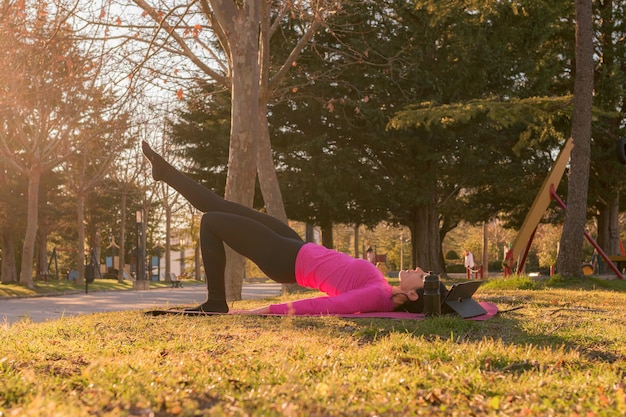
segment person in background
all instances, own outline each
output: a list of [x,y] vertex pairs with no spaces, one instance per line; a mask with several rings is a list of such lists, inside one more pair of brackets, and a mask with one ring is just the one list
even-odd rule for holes
[[474,268],[474,260],[473,255],[469,250],[465,250],[464,255],[464,263],[466,270],[467,275],[470,276]]

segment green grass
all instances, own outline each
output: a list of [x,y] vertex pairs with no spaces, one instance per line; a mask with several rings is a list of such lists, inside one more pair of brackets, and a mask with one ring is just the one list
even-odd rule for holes
[[[211,317],[144,316],[139,312],[108,313],[69,318],[42,323],[21,322],[0,327],[0,415],[59,416],[409,416],[413,415],[476,416],[620,416],[626,414],[626,313],[626,283],[613,281],[610,288],[584,281],[529,288],[523,279],[519,287],[502,288],[493,280],[480,289],[475,298],[497,304],[504,313],[486,322],[465,321],[455,317],[442,317],[420,321],[294,317],[215,316]],[[236,301],[236,309],[261,305],[260,301]],[[312,296],[307,293],[287,297]]]

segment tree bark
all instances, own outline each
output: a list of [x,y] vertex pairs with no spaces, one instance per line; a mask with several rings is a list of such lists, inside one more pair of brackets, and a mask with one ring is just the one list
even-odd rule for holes
[[582,247],[586,220],[590,153],[592,110],[593,89],[594,81],[592,0],[576,0],[576,69],[574,87],[574,104],[572,126],[572,135],[574,146],[571,154],[567,202],[567,206],[557,262],[557,271],[564,277],[581,276]]
[[[231,133],[229,151],[228,172],[226,182],[225,199],[252,207],[257,169],[257,146],[259,134],[258,112],[259,94],[259,68],[258,61],[260,10],[259,0],[246,1],[240,11],[220,20],[224,24],[228,24],[227,28],[232,64],[232,82]],[[226,280],[226,300],[240,300],[245,268],[245,259],[227,247]]]
[[33,269],[34,251],[38,222],[39,194],[39,187],[41,176],[41,167],[37,164],[33,164],[29,170],[28,193],[27,224],[23,246],[21,267],[20,274],[20,282],[30,289],[34,289],[33,276]]
[[417,206],[415,210],[413,222],[409,227],[412,239],[412,268],[419,267],[426,271],[431,271],[438,274],[444,272],[440,270],[439,263],[440,246],[439,237],[439,221],[434,199],[430,203]]
[[170,278],[171,268],[171,232],[172,212],[172,208],[169,202],[165,206],[166,225],[165,250],[165,282],[171,282],[171,276]]
[[36,242],[37,245],[36,250],[36,262],[37,274],[38,278],[48,280],[47,271],[47,229],[44,225],[45,221],[41,221],[41,215],[38,228]]
[[102,242],[99,224],[95,224],[95,228],[90,235],[89,241],[90,257],[92,249],[93,251],[96,270],[95,271],[95,276],[100,278],[101,276],[100,268],[100,264],[102,252],[101,242]]
[[15,247],[14,234],[11,230],[3,229],[2,232],[2,255],[1,278],[1,283],[11,283],[17,280],[16,258]]
[[195,248],[194,246],[195,254],[195,279],[199,281],[202,280],[202,265],[201,250],[200,241],[198,240],[196,241],[195,242]]
[[327,248],[332,249],[334,248],[334,244],[333,227],[332,223],[324,225],[319,226],[321,229],[322,245]]
[[257,165],[257,169],[260,187],[267,213],[277,218],[286,224],[288,221],[274,163],[268,124],[267,117],[267,101],[260,102],[259,117],[259,135],[257,139],[258,154]]
[[122,283],[124,281],[125,259],[125,241],[126,219],[127,194],[126,190],[123,190],[121,196],[121,201],[120,208],[121,212],[120,227],[119,254],[119,261],[118,282]]
[[84,214],[84,196],[81,192],[76,195],[77,213],[77,223],[76,262],[78,275],[77,276],[76,285],[83,285],[85,277],[85,237]]
[[257,139],[257,170],[260,187],[267,213],[286,223],[288,221],[274,163],[267,115],[267,104],[270,98],[269,81],[270,55],[270,14],[268,3],[261,2],[259,16],[260,27],[259,36],[259,83],[258,106],[258,117],[259,135]]
[[489,276],[489,258],[488,253],[489,255],[488,232],[488,222],[484,222],[483,227],[483,247],[482,260],[484,278]]
[[615,192],[612,200],[600,208],[596,217],[598,234],[597,237],[597,244],[609,255],[621,255],[619,229],[619,192]]

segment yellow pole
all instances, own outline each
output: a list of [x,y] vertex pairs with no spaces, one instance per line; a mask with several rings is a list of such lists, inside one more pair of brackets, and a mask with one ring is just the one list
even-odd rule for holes
[[573,146],[573,141],[570,137],[565,143],[550,172],[544,181],[541,188],[534,201],[506,257],[518,263],[518,272],[520,268],[519,262],[526,249],[535,230],[548,207],[551,201],[550,188],[552,184],[556,190],[564,173],[571,154]]

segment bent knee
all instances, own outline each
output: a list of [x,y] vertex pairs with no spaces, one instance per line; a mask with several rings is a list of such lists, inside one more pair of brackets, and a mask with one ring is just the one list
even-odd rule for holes
[[210,229],[211,225],[218,224],[220,221],[220,213],[216,212],[207,212],[202,215],[201,222],[201,228],[203,229],[209,227]]

